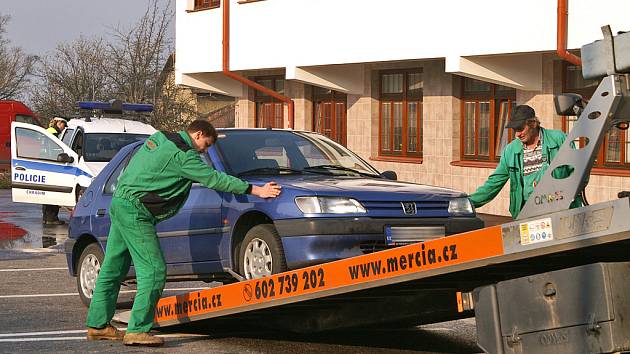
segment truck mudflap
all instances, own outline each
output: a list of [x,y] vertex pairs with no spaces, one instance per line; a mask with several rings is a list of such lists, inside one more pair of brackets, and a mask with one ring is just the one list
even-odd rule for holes
[[473,294],[477,330],[478,344],[485,352],[496,354],[536,353],[543,354],[610,353],[630,351],[630,320],[630,299],[627,295],[630,291],[630,262],[616,262],[614,263],[596,263],[509,280],[476,289]]

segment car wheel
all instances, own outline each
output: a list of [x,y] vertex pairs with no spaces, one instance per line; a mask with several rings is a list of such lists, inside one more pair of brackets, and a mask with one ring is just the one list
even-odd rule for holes
[[239,272],[247,279],[254,279],[268,276],[286,271],[287,267],[284,252],[280,238],[274,226],[269,224],[261,224],[254,227],[248,231],[240,247],[239,260]]
[[104,257],[101,247],[96,243],[92,243],[85,248],[81,254],[78,265],[77,278],[77,288],[82,302],[89,307],[96,282]]

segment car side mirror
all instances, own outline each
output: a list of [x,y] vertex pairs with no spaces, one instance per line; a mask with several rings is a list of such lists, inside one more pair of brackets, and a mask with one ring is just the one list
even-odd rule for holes
[[397,180],[397,176],[396,172],[392,171],[385,171],[381,173],[381,176],[385,177],[387,179],[395,181]]
[[74,162],[74,158],[66,153],[60,153],[57,157],[57,161],[59,162],[66,163],[70,163]]
[[585,103],[581,95],[577,94],[569,93],[565,93],[554,96],[554,103],[556,114],[563,116],[578,116],[585,107]]

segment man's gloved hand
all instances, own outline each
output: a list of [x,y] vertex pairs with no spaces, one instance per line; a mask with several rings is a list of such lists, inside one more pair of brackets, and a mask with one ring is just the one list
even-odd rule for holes
[[251,194],[263,198],[273,198],[279,195],[281,191],[281,187],[275,182],[270,182],[261,187],[253,185],[252,186]]

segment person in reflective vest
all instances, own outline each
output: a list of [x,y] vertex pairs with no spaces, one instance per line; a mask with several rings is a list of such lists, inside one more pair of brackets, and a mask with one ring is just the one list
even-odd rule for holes
[[[62,220],[59,220],[58,215],[60,207],[56,205],[42,205],[42,223],[45,225],[62,225],[66,223]],[[67,124],[67,120],[63,118],[59,117],[55,117],[49,122],[49,126],[46,130],[55,136],[55,137],[59,137],[62,131],[66,128]]]

